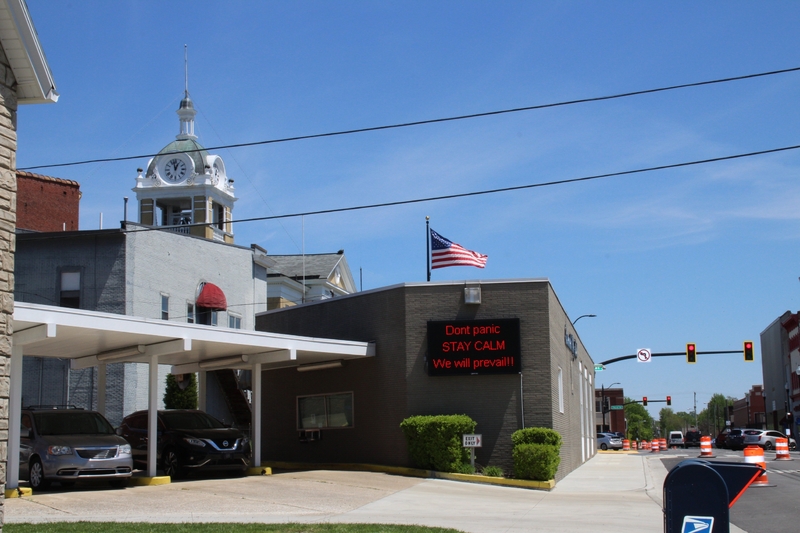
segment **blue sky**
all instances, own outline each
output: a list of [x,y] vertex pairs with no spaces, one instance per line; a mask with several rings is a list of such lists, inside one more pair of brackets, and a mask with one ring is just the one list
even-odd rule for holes
[[[189,46],[189,90],[197,108],[196,131],[203,146],[217,146],[476,113],[606,95],[800,66],[798,35],[800,4],[789,2],[389,2],[222,2],[100,1],[58,2],[27,0],[61,96],[57,104],[22,107],[19,112],[18,167],[155,153],[178,134],[177,107],[184,89],[184,44]],[[364,289],[425,280],[425,215],[439,234],[490,257],[485,270],[464,267],[435,270],[433,280],[548,277],[570,318],[596,313],[576,324],[581,339],[596,362],[646,349],[671,353],[694,341],[700,350],[739,350],[744,340],[754,340],[760,354],[759,333],[785,311],[800,309],[799,152],[779,154],[552,187],[387,208],[235,225],[236,244],[256,243],[277,254],[333,252],[343,247],[357,281],[362,273]],[[716,157],[799,144],[798,126],[800,72],[622,99],[393,130],[219,151],[237,187],[236,219],[318,210],[516,186]],[[701,356],[698,365],[687,365],[682,358],[659,358],[648,364],[618,362],[597,374],[597,386],[620,382],[630,397],[673,398],[674,410],[691,410],[696,392],[698,412],[715,392],[737,397],[762,380],[760,362],[745,364],[740,356]],[[81,230],[117,226],[144,158],[131,161],[34,170],[81,183]],[[654,416],[664,404],[650,404]]]

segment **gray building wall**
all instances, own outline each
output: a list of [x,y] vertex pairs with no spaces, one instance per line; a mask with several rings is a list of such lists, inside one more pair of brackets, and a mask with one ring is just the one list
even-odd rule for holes
[[[465,414],[477,421],[477,433],[483,434],[483,447],[475,450],[478,465],[496,465],[512,472],[512,433],[520,428],[536,426],[553,428],[564,437],[558,480],[578,466],[594,452],[585,445],[594,432],[590,421],[594,406],[586,387],[593,372],[592,361],[578,340],[578,356],[574,360],[564,341],[564,327],[575,333],[547,280],[481,282],[482,304],[464,304],[464,282],[402,285],[269,312],[258,316],[256,329],[282,333],[376,342],[376,357],[358,361],[346,361],[343,368],[301,373],[293,369],[266,371],[263,376],[264,389],[262,406],[264,434],[262,455],[265,459],[320,462],[352,462],[410,466],[406,441],[398,425],[412,415]],[[431,377],[426,372],[428,320],[498,319],[519,317],[521,330],[522,374]],[[352,391],[354,395],[354,428],[325,430],[319,442],[300,443],[297,435],[296,406],[298,396]],[[558,368],[562,368],[564,412],[560,413]],[[581,407],[581,390],[588,401]]]
[[[199,282],[209,282],[219,286],[226,295],[229,311],[218,313],[218,327],[228,327],[230,314],[240,317],[242,329],[254,329],[256,312],[266,310],[266,270],[253,262],[253,253],[251,249],[165,231],[135,231],[141,227],[129,223],[130,231],[114,230],[19,234],[16,288],[19,301],[59,306],[61,271],[77,271],[81,272],[80,308],[110,313],[161,319],[161,294],[169,296],[169,320],[187,322],[187,303],[195,303]],[[38,403],[70,404],[86,408],[97,408],[97,368],[68,371],[68,385],[64,382],[68,360],[41,361],[26,356],[23,374],[23,404]],[[148,370],[145,364],[107,364],[106,417],[116,426],[125,415],[148,407]],[[159,408],[163,408],[166,376],[171,368],[162,364],[159,368]],[[216,408],[212,397],[210,409]]]
[[789,377],[789,340],[788,333],[782,324],[793,315],[789,310],[771,323],[760,335],[761,358],[766,417],[766,422],[769,429],[782,430],[779,422],[786,414],[786,408],[785,404],[788,400],[786,388]]

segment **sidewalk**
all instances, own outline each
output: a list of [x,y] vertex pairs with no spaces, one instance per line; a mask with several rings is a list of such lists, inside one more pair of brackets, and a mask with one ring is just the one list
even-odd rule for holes
[[5,500],[5,523],[67,521],[184,522],[250,522],[273,523],[296,522],[379,523],[418,524],[453,528],[472,533],[519,532],[583,532],[604,527],[616,533],[659,533],[663,531],[662,488],[667,471],[656,456],[621,453],[600,453],[558,483],[551,492],[433,479],[421,479],[371,472],[325,471],[286,472],[273,475],[228,479],[202,479],[165,485],[114,490],[101,487],[43,492],[32,496]]

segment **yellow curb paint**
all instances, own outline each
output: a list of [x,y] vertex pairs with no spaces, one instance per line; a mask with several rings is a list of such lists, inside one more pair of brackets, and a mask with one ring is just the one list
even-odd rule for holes
[[272,468],[263,466],[261,467],[250,467],[245,471],[245,475],[249,476],[268,475],[272,475]]
[[23,497],[27,496],[31,496],[33,493],[32,489],[27,487],[19,487],[21,488],[5,489],[5,499]]
[[130,485],[139,486],[152,486],[170,484],[171,482],[171,476],[157,476],[155,477],[132,477],[129,481]]
[[269,464],[272,468],[290,470],[347,470],[377,472],[414,477],[442,479],[467,482],[496,485],[539,490],[552,490],[555,486],[555,480],[541,481],[514,479],[476,475],[437,472],[431,470],[364,464],[330,463],[296,463],[276,461],[271,461],[263,464]]

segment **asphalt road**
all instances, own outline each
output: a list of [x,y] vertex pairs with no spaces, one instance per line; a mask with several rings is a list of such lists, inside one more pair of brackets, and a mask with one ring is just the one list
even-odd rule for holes
[[[769,486],[750,487],[730,509],[730,523],[748,532],[757,533],[797,533],[800,529],[800,452],[791,452],[792,461],[774,461],[775,452],[765,452],[767,471]],[[669,471],[686,458],[695,458],[700,454],[691,450],[670,450],[664,453],[661,460]],[[743,451],[718,450],[713,449],[715,457],[710,461],[744,462]]]

